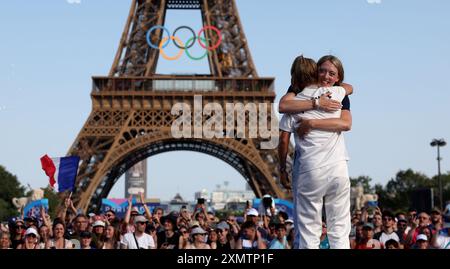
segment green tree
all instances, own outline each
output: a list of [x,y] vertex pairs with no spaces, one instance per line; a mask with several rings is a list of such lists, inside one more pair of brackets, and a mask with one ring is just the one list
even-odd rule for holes
[[[444,209],[446,204],[450,199],[450,172],[445,173],[447,174],[441,174],[442,185],[443,193],[443,197]],[[438,177],[436,174],[431,180],[431,185],[433,189],[434,197],[434,204],[439,207],[439,182]]]
[[368,176],[360,176],[356,178],[350,178],[351,183],[351,187],[354,187],[358,185],[359,183],[363,185],[365,195],[366,194],[373,193],[375,188],[371,187],[370,183],[372,180],[373,179]]
[[412,204],[411,196],[414,191],[418,189],[425,188],[429,188],[433,187],[433,181],[429,179],[426,175],[414,171],[410,169],[398,172],[395,178],[391,179],[384,188],[379,185],[376,186],[375,189],[379,197],[379,202],[382,207],[387,208],[393,210],[399,210],[406,211]]
[[0,218],[3,222],[12,216],[17,216],[18,214],[17,210],[12,203],[12,198],[17,197],[23,197],[24,195],[25,189],[19,182],[16,176],[7,171],[6,168],[0,165],[0,183],[1,181],[0,188]]

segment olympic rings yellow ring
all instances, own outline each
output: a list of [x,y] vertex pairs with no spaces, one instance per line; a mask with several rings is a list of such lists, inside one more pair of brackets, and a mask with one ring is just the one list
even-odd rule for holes
[[[178,60],[183,54],[184,49],[179,49],[179,50],[178,54],[172,57],[167,56],[165,53],[163,48],[164,44],[168,39],[168,37],[164,37],[161,41],[159,45],[160,52],[163,58],[170,61]],[[170,40],[174,40],[183,47],[184,45],[180,39],[178,37],[174,36],[170,36]]]

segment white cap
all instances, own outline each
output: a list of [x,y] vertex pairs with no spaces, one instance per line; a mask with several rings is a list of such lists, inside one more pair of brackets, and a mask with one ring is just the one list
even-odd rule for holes
[[25,235],[26,236],[30,234],[34,234],[37,238],[38,234],[37,230],[31,227],[27,229]]
[[287,219],[286,221],[285,219],[285,224],[289,224],[287,223],[292,224],[295,222],[291,219]]
[[428,237],[424,234],[419,234],[416,239],[416,241],[425,240],[423,241],[428,241]]
[[259,216],[259,215],[258,211],[254,208],[250,208],[247,212],[247,216]]
[[105,227],[105,222],[101,221],[102,220],[98,220],[94,222],[92,226],[93,227],[95,227],[100,226]]

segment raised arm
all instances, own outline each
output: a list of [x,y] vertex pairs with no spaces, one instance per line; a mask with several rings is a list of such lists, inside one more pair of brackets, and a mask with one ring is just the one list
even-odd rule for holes
[[328,119],[320,119],[302,120],[300,127],[297,130],[299,137],[303,138],[305,136],[312,130],[319,130],[333,132],[337,132],[350,131],[352,126],[352,116],[350,110],[342,110],[340,118]]
[[339,110],[342,106],[340,102],[331,99],[328,97],[332,94],[330,93],[322,95],[318,101],[314,100],[299,100],[295,99],[295,93],[290,92],[285,95],[281,98],[279,105],[279,113],[298,113],[306,111],[315,109],[319,109],[323,110],[327,112],[333,112]]

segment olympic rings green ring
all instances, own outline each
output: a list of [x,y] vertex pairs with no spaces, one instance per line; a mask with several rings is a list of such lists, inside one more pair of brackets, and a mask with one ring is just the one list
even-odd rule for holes
[[[208,55],[209,51],[207,49],[204,55],[200,57],[194,57],[189,53],[188,49],[185,49],[185,52],[188,57],[192,60],[199,61],[203,59]],[[186,47],[190,47],[187,45],[191,42],[195,42],[196,37],[191,37],[186,43]],[[208,42],[205,38],[201,37],[202,41],[208,44]]]

